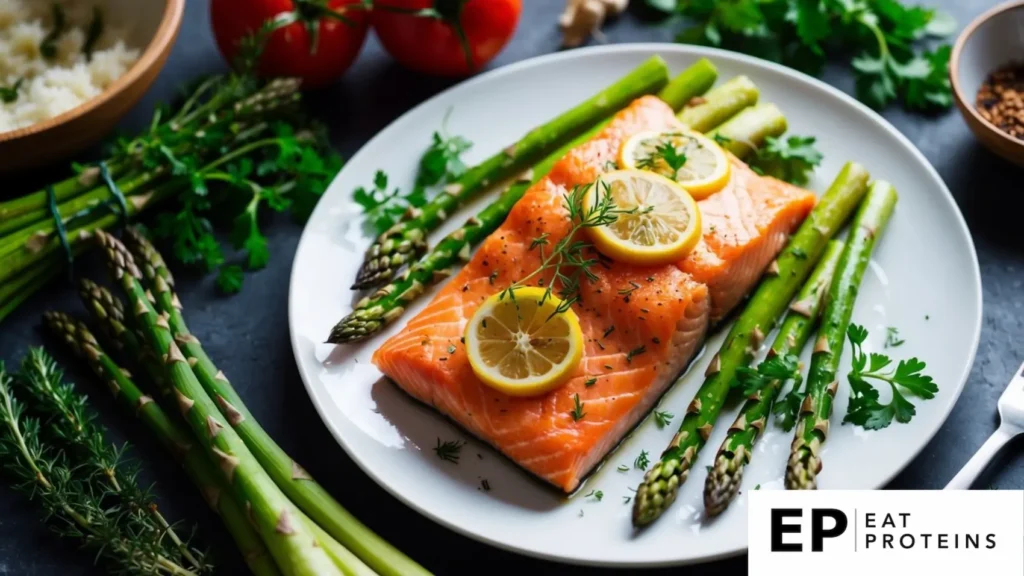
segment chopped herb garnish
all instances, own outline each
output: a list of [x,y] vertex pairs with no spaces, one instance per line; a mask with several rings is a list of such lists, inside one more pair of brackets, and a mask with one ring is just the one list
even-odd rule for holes
[[675,416],[671,413],[663,411],[654,411],[654,419],[656,424],[659,429],[663,429],[665,426],[669,425],[674,417]]
[[604,166],[604,170],[607,171],[614,171],[618,169],[618,164],[614,161],[610,160],[605,162]]
[[725,145],[732,141],[732,139],[726,136],[719,133],[715,133],[712,137],[713,140],[720,145]]
[[625,472],[629,471],[629,467],[625,465],[619,465],[616,469],[620,472]]
[[613,370],[613,366],[608,364],[606,364],[605,363],[604,368],[608,370]]
[[577,422],[584,418],[586,414],[583,410],[584,404],[580,402],[579,395],[575,393],[574,398],[574,408],[571,412],[572,419]]
[[628,298],[632,293],[635,289],[642,287],[640,285],[632,281],[630,281],[631,288],[626,288],[618,290],[618,294],[625,296],[628,303]]
[[646,345],[642,345],[628,352],[626,358],[627,363],[631,363],[632,359],[636,356],[640,355],[646,352]]
[[899,337],[899,333],[897,328],[893,327],[886,327],[886,339],[884,344],[884,348],[897,347],[905,343],[905,341]]
[[457,349],[455,345],[449,345],[448,349],[447,350],[449,354],[453,354],[455,353]]
[[494,285],[494,280],[498,277],[499,273],[496,269],[489,275],[488,280],[490,285]]
[[604,331],[606,332],[603,333],[603,337],[607,337],[612,333],[613,333],[615,329],[615,328],[614,324]]
[[649,456],[647,450],[642,450],[640,454],[634,461],[634,468],[641,470],[646,470],[649,465]]
[[13,103],[19,98],[19,91],[24,82],[24,78],[19,78],[12,86],[0,86],[0,101],[7,103]]
[[486,479],[482,479],[481,482],[481,487],[482,487],[484,491],[490,491],[491,488],[488,480]]
[[659,345],[661,342],[659,338],[657,337],[653,337],[652,339],[652,343]]
[[632,497],[628,496],[623,496],[623,504],[627,504],[631,502]]
[[104,30],[104,22],[102,12],[98,6],[94,6],[91,20],[87,30],[86,37],[82,50],[86,57],[87,61],[91,61],[92,54],[98,41],[102,35]]
[[51,6],[53,26],[40,43],[40,52],[44,58],[49,59],[55,58],[57,54],[57,42],[64,33],[67,26],[66,15],[62,6],[55,2]]
[[595,377],[591,377],[584,382],[585,387],[590,387],[597,383],[597,378]]
[[604,495],[602,491],[598,490],[593,490],[583,497],[588,498],[593,497],[596,501],[600,502],[603,498]]
[[759,484],[757,484],[754,489],[755,490],[759,490],[761,489],[761,485]]
[[802,249],[798,247],[793,247],[790,251],[794,257],[802,260],[807,258],[808,256],[807,252]]
[[459,440],[442,442],[438,436],[437,440],[437,444],[433,449],[440,459],[450,462],[454,464],[458,464],[460,451],[465,444],[465,442]]

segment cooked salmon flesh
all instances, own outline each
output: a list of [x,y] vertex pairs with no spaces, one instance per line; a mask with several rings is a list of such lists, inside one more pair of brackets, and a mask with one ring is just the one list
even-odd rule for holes
[[[635,100],[590,141],[572,150],[514,206],[505,222],[482,244],[470,261],[401,332],[389,339],[372,357],[376,366],[407,393],[437,410],[495,448],[524,469],[565,492],[570,492],[620,441],[643,418],[698,351],[711,324],[725,317],[750,291],[815,203],[813,193],[752,172],[742,161],[733,158],[732,175],[726,188],[700,201],[704,237],[683,262],[647,268],[618,262],[593,269],[599,280],[581,283],[580,301],[573,305],[585,338],[584,356],[573,378],[564,386],[538,397],[512,397],[486,386],[473,374],[461,340],[467,322],[483,301],[539,267],[539,250],[530,250],[532,240],[545,233],[552,246],[570,230],[563,196],[575,186],[593,182],[615,158],[621,143],[633,133],[648,130],[675,130],[683,128],[668,105],[651,95]],[[585,416],[577,421],[572,415],[575,394],[585,406]]]

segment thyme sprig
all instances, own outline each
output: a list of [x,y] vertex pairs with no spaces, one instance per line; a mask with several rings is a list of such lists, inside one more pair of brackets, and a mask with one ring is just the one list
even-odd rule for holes
[[[622,209],[617,206],[606,182],[599,180],[597,182],[574,186],[572,190],[563,196],[563,205],[567,212],[566,218],[572,223],[570,230],[547,251],[550,241],[548,234],[544,233],[532,240],[530,250],[539,249],[541,263],[537,268],[501,292],[500,298],[510,297],[514,302],[516,289],[527,285],[536,277],[551,272],[552,280],[544,283],[545,291],[541,298],[541,306],[554,295],[557,283],[558,287],[557,296],[561,301],[552,315],[563,313],[580,300],[580,282],[584,278],[594,283],[598,278],[591,269],[603,260],[592,250],[593,244],[577,238],[579,232],[586,228],[606,226],[616,221],[619,216],[636,213],[638,208]],[[588,193],[593,186],[598,187],[589,206],[584,205]]]
[[117,499],[140,529],[145,531],[156,541],[166,540],[164,554],[179,563],[187,563],[199,571],[211,568],[202,560],[203,554],[193,550],[180,537],[159,511],[150,493],[137,484],[137,466],[125,457],[125,450],[108,442],[103,431],[86,408],[86,397],[76,391],[74,385],[63,380],[63,370],[40,348],[33,348],[23,361],[18,382],[32,400],[32,407],[48,418],[45,432],[57,442],[68,447],[69,453],[82,461],[82,470],[91,475],[112,497]]
[[98,558],[107,560],[112,573],[126,574],[155,573],[189,576],[197,573],[165,555],[166,546],[160,538],[140,524],[139,515],[109,497],[109,492],[90,468],[75,464],[66,453],[43,441],[41,420],[25,416],[23,406],[14,395],[13,380],[0,363],[0,458],[5,472],[14,479],[14,488],[42,504],[51,527],[59,535],[80,541],[84,547],[95,552]]

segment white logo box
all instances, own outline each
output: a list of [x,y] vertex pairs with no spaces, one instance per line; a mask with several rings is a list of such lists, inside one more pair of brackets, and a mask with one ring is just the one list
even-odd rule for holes
[[[757,490],[748,492],[749,574],[753,576],[792,576],[796,574],[826,574],[830,576],[943,575],[971,576],[976,574],[1018,576],[1024,575],[1024,491],[802,491]],[[821,551],[814,551],[816,531]],[[776,539],[774,552],[772,537],[774,529]],[[840,533],[843,518],[847,525]],[[801,551],[781,551],[782,547]]]

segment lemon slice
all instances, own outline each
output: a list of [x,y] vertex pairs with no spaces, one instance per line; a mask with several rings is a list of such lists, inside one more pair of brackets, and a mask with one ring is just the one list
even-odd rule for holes
[[465,343],[470,364],[475,374],[487,385],[506,394],[517,396],[534,396],[553,390],[568,381],[575,371],[582,357],[583,337],[578,318],[572,308],[558,312],[561,300],[551,294],[544,300],[545,289],[536,287],[518,287],[510,294],[504,291],[488,298],[472,316],[465,330]]
[[731,171],[729,159],[722,148],[712,140],[696,132],[668,132],[646,131],[635,134],[626,140],[619,149],[619,167],[645,169],[676,180],[695,198],[702,199],[722,189],[728,183]]
[[588,213],[604,208],[613,210],[617,213],[612,221],[603,225],[586,228],[594,244],[600,252],[615,260],[639,265],[661,265],[681,260],[693,249],[702,235],[700,211],[696,202],[679,183],[650,171],[642,170],[619,170],[604,174],[586,193],[583,204]]

